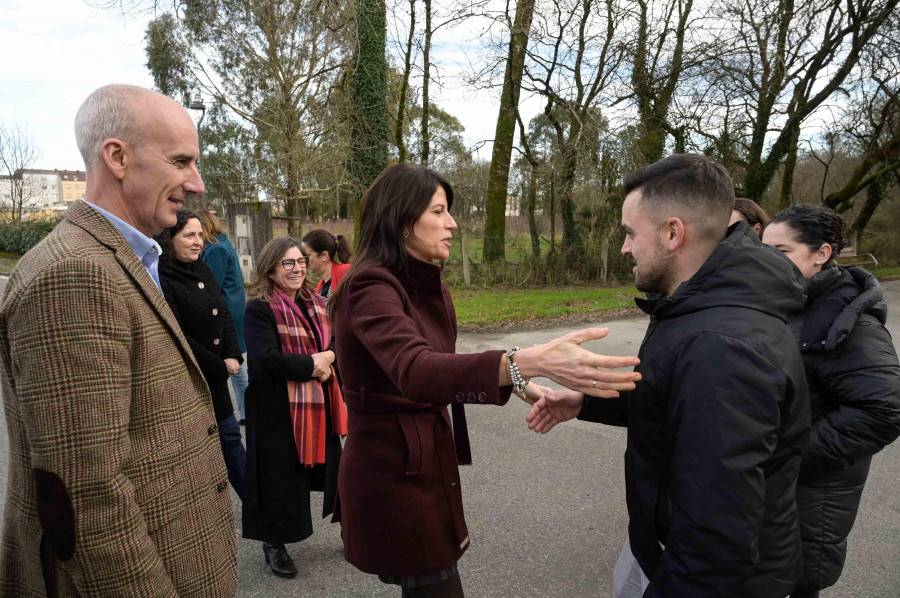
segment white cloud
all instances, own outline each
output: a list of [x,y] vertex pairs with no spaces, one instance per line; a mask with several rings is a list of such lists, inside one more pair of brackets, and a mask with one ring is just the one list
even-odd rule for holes
[[33,133],[42,156],[36,165],[41,168],[82,169],[83,165],[75,144],[73,122],[77,109],[90,92],[103,85],[115,82],[130,83],[149,87],[153,82],[144,64],[143,35],[149,16],[126,21],[114,13],[95,8],[76,0],[4,0],[0,13],[0,56],[4,56],[4,67],[0,75],[0,120],[6,122],[19,121]]

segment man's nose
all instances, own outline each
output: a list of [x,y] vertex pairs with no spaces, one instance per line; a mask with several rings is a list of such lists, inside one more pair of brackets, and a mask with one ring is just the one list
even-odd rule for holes
[[205,185],[199,172],[197,161],[193,163],[188,179],[185,183],[184,187],[186,191],[199,195],[202,195],[205,191]]

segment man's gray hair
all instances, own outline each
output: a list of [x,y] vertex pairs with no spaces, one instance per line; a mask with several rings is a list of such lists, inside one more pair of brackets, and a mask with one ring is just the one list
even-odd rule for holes
[[90,171],[99,161],[103,144],[107,139],[116,138],[129,143],[134,149],[142,143],[142,133],[136,125],[131,101],[150,91],[137,86],[120,84],[112,84],[99,88],[91,93],[78,110],[75,120],[75,132],[77,145],[85,164],[86,170]]

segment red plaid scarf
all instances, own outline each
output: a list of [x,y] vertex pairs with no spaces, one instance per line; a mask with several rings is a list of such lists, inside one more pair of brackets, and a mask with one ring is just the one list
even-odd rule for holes
[[[280,289],[276,289],[269,303],[275,317],[282,353],[310,355],[323,351],[325,347],[319,346],[330,342],[331,332],[324,299],[302,288],[298,296],[301,306]],[[325,395],[322,384],[315,377],[305,382],[286,380],[295,441],[300,462],[307,467],[325,463],[326,428]],[[342,436],[347,434],[347,418],[342,396],[332,367],[332,375],[327,382],[332,418],[332,432]],[[305,307],[308,318],[302,314]],[[318,334],[318,343],[312,327]]]

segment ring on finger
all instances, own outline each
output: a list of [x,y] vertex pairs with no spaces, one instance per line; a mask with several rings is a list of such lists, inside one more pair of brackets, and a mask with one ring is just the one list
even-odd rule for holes
[[596,388],[597,386],[597,382],[596,380],[592,380],[592,384],[591,384],[593,388]]

